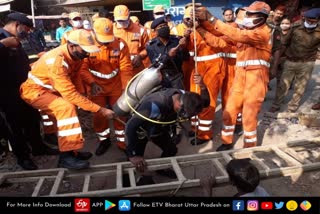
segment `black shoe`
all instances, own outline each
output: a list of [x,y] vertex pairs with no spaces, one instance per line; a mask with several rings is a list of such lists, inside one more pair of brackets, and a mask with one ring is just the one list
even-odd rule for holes
[[224,151],[229,150],[233,148],[233,145],[231,144],[223,144],[219,146],[216,151]]
[[59,154],[59,150],[55,149],[52,148],[44,144],[42,144],[44,145],[39,148],[32,150],[32,155],[34,156],[49,155],[57,155]]
[[188,137],[195,137],[195,132],[193,131],[188,131]]
[[29,158],[21,158],[23,159],[18,159],[17,163],[18,161],[18,163],[23,169],[28,170],[37,170],[38,168],[33,161]]
[[136,183],[137,186],[146,185],[156,184],[155,183],[152,177],[153,176],[142,176],[140,177],[139,177]]
[[60,168],[74,169],[76,170],[89,168],[90,163],[89,162],[85,160],[81,160],[75,157],[74,156],[72,153],[65,152],[61,154],[60,155],[58,166]]
[[163,176],[173,179],[176,179],[177,178],[176,173],[171,169],[170,168],[166,169],[156,170],[156,173]]
[[239,135],[237,136],[241,136],[244,132],[243,133],[243,129],[242,125],[238,124],[240,125],[236,125],[235,128],[234,134]]
[[197,141],[195,138],[190,141],[191,145],[195,146],[196,145],[200,145],[205,143],[209,141],[210,140],[201,139],[197,138]]
[[44,143],[48,146],[53,149],[57,149],[58,151],[58,139],[56,134],[45,134],[44,137]]
[[74,151],[74,156],[80,160],[87,160],[91,158],[92,157],[92,153],[90,152],[80,152],[76,151],[75,153]]
[[95,153],[98,157],[99,156],[103,154],[107,151],[111,144],[111,142],[109,138],[106,139],[102,141],[100,141],[98,148],[97,148]]

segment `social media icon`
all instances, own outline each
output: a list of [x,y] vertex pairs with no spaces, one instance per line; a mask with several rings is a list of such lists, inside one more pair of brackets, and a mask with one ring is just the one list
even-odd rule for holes
[[233,200],[232,203],[232,207],[233,211],[244,211],[244,201],[242,200]]
[[259,202],[256,200],[248,200],[247,203],[247,210],[250,211],[255,211],[259,210]]
[[281,209],[283,207],[284,203],[285,202],[280,201],[282,202],[277,203],[277,202],[274,203],[275,207],[275,209]]
[[297,209],[298,207],[298,205],[296,201],[292,200],[291,200],[286,203],[286,207],[289,211],[293,211]]
[[108,210],[116,206],[117,205],[107,200],[105,200],[105,210]]
[[130,211],[131,209],[131,204],[130,200],[119,200],[118,205],[119,212],[120,211]]
[[273,203],[271,202],[262,202],[261,205],[261,209],[266,210],[272,210],[273,208]]
[[300,208],[305,211],[306,211],[310,209],[311,207],[311,203],[309,201],[305,200],[302,202],[301,201]]
[[90,212],[91,205],[90,203],[90,199],[88,198],[76,198],[74,201],[74,206],[75,212]]

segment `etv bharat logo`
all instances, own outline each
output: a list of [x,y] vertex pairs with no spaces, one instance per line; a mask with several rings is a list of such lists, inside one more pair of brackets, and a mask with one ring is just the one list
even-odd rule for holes
[[75,213],[76,212],[90,212],[90,206],[91,208],[90,199],[88,198],[76,198],[74,202]]

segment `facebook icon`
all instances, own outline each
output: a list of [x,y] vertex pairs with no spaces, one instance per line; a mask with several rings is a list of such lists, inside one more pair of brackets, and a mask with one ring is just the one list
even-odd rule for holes
[[232,203],[232,207],[233,211],[244,211],[244,201],[242,200],[233,200]]

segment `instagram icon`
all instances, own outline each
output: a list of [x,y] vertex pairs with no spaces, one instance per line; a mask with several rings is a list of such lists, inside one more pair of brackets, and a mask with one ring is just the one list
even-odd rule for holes
[[250,211],[258,211],[259,209],[259,202],[256,200],[248,200],[247,203],[247,210]]

